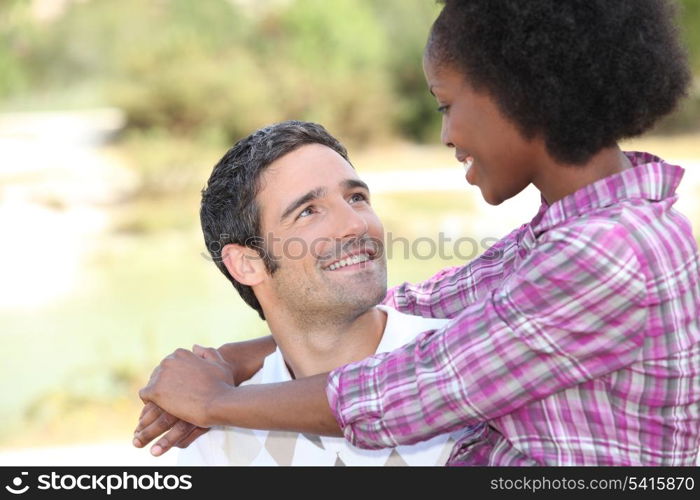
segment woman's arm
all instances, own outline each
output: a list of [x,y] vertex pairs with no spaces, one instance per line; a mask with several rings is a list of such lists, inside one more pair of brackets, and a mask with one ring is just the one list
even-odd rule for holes
[[442,270],[426,281],[416,284],[404,283],[389,290],[383,303],[405,313],[424,317],[441,318],[454,318],[469,305],[483,297],[503,282],[504,277],[508,276],[516,258],[518,238],[526,226],[524,225],[498,241],[477,258],[463,266],[448,268]]
[[552,231],[501,286],[490,294],[467,307],[441,330],[426,332],[410,343],[390,353],[379,354],[330,372],[328,393],[329,404],[347,440],[361,448],[380,448],[413,443],[511,413],[526,405],[566,389],[628,366],[638,358],[645,334],[647,289],[646,278],[624,228],[607,224],[594,225],[587,222],[586,226]]
[[287,382],[271,384],[254,384],[238,388],[232,387],[222,391],[208,406],[203,423],[207,425],[233,425],[240,427],[255,429],[282,430],[330,436],[344,436],[330,408],[326,395],[328,372]]

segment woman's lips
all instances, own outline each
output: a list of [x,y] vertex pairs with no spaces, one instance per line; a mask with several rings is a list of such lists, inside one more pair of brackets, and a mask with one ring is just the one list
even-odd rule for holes
[[465,178],[467,182],[471,185],[475,185],[475,177],[474,179],[475,172],[473,167],[474,163],[474,157],[468,156],[463,163],[465,171]]

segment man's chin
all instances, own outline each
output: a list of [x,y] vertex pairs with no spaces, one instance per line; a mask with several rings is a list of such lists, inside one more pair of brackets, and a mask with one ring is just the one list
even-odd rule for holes
[[374,297],[384,292],[379,299],[380,302],[386,294],[387,285],[386,268],[371,267],[366,269],[352,272],[344,272],[343,270],[331,271],[326,271],[326,276],[332,289],[332,293],[337,296],[363,298]]
[[350,310],[367,310],[381,303],[386,295],[386,286],[380,287],[345,287],[335,291],[334,295],[336,299],[337,308],[346,308]]

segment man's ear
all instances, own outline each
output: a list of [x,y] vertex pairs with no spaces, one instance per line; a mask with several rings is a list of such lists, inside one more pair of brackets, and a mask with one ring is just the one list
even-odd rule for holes
[[258,284],[263,281],[267,274],[266,268],[261,257],[258,252],[251,248],[236,244],[227,244],[222,249],[221,253],[222,261],[230,274],[234,279],[244,285],[253,286]]

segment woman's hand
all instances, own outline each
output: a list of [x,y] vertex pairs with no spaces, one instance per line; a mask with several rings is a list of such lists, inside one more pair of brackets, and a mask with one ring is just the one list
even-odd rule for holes
[[[184,448],[208,430],[208,426],[189,423],[195,421],[203,422],[205,409],[203,399],[211,398],[211,385],[219,386],[223,384],[228,388],[233,382],[233,367],[228,364],[217,350],[194,345],[192,352],[180,349],[164,359],[154,371],[148,384],[140,393],[145,405],[142,411],[135,431],[133,444],[137,447],[143,447],[160,435],[168,431],[151,449],[151,453],[158,457],[174,446]],[[193,405],[194,413],[180,413],[183,405]],[[167,411],[157,404],[154,400],[165,401],[171,411]],[[200,361],[206,363],[202,372],[197,366]],[[184,418],[178,418],[173,412],[189,416]],[[183,378],[188,382],[184,385],[180,382]]]
[[218,352],[222,357],[231,367],[235,385],[239,385],[249,379],[262,368],[265,357],[273,352],[277,347],[271,335],[242,342],[227,343],[218,348]]
[[197,438],[207,432],[210,428],[199,427],[177,418],[163,410],[151,402],[147,402],[142,411],[134,435],[133,445],[139,448],[143,447],[161,434],[165,433],[151,448],[151,454],[158,457],[173,447],[186,448]]
[[[201,427],[180,419],[169,413],[151,401],[144,401],[145,405],[140,415],[138,424],[135,430],[133,444],[140,448],[145,446],[160,435],[165,433],[155,444],[151,449],[151,453],[156,456],[160,456],[173,447],[186,448],[197,438],[208,431],[208,427]],[[270,336],[248,341],[224,344],[217,350],[194,345],[193,350],[194,354],[208,360],[226,365],[233,380],[237,385],[253,376],[262,366],[264,358],[277,347]],[[156,375],[157,367],[151,378]]]

